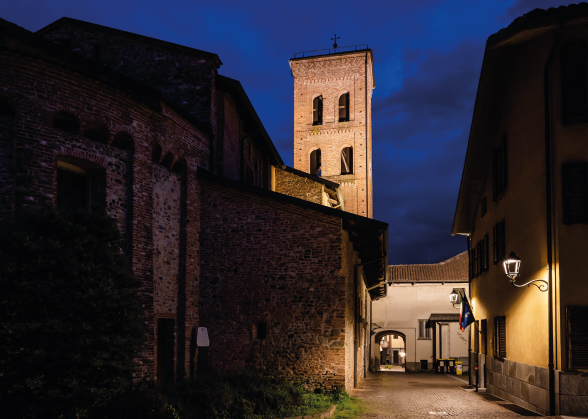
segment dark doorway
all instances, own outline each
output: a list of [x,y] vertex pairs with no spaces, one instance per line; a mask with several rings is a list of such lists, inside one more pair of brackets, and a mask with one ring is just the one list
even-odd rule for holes
[[427,370],[428,368],[428,361],[426,360],[420,360],[420,365],[421,363],[420,368],[422,370]]
[[157,337],[157,381],[161,384],[174,384],[174,359],[175,337],[175,321],[172,319],[158,319],[157,328],[158,326]]
[[399,362],[399,354],[397,350],[394,350],[393,353],[393,364],[397,365]]

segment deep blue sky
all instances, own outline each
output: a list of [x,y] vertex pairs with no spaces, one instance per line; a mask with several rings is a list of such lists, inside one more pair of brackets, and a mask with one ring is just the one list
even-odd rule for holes
[[19,0],[3,2],[0,16],[29,30],[35,31],[64,16],[75,18],[169,41],[218,54],[224,64],[219,70],[221,74],[240,80],[286,164],[293,165],[293,82],[288,63],[293,53],[330,47],[332,38],[337,32],[339,46],[367,43],[374,53],[376,87],[373,98],[373,138],[374,218],[389,223],[389,263],[394,264],[437,263],[466,249],[466,238],[450,236],[486,38],[533,8],[546,8],[574,3],[569,1],[545,0],[431,0],[332,1],[232,0],[221,1],[103,0],[99,1],[65,0],[42,1]]

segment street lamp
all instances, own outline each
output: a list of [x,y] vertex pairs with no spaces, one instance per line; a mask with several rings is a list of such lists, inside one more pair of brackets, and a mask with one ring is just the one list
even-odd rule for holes
[[524,284],[519,285],[515,283],[515,281],[520,271],[521,259],[513,252],[511,252],[508,257],[503,260],[503,265],[505,273],[510,280],[511,284],[516,287],[522,287],[527,286],[531,284],[535,285],[542,292],[546,292],[548,289],[548,285],[547,281],[538,279],[532,280]]
[[460,308],[455,306],[456,304],[460,304],[460,297],[465,294],[465,289],[463,288],[454,288],[451,294],[449,295],[450,301],[454,308]]

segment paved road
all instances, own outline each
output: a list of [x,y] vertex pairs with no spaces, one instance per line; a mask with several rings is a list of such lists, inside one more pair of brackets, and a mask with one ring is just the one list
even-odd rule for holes
[[[467,384],[450,376],[431,374],[424,374],[396,372],[380,372],[369,374],[367,378],[358,389],[354,390],[353,396],[360,398],[364,401],[365,411],[360,417],[361,419],[418,418],[424,418],[433,419],[438,417],[447,416],[466,418],[519,418],[523,416],[508,409],[508,406],[515,408],[512,404],[501,400],[490,401],[480,393],[462,390],[462,386]],[[553,418],[562,418],[555,415]]]

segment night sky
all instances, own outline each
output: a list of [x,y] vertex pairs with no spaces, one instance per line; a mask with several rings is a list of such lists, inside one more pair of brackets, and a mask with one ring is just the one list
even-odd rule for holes
[[373,50],[376,87],[372,101],[374,201],[374,218],[389,223],[389,264],[437,263],[466,250],[466,240],[463,236],[451,237],[451,231],[486,38],[509,24],[517,17],[535,8],[546,8],[574,3],[560,0],[478,0],[286,1],[277,0],[219,1],[103,0],[99,1],[67,0],[39,1],[3,1],[0,16],[29,30],[35,31],[64,16],[87,21],[172,42],[218,54],[223,63],[219,73],[241,82],[286,165],[293,166],[293,83],[288,62],[295,52],[329,48],[336,32],[339,46],[366,44]]

